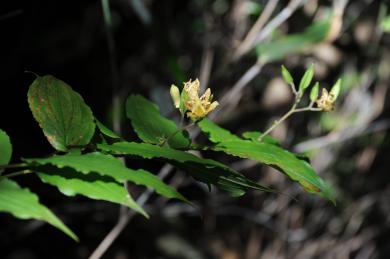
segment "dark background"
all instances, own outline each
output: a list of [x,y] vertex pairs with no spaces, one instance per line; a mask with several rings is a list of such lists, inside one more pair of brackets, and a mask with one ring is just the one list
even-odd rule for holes
[[[11,1],[0,3],[0,64],[1,114],[0,127],[9,134],[14,147],[13,162],[18,162],[20,157],[44,156],[53,152],[27,107],[27,91],[35,76],[27,71],[41,75],[50,74],[66,82],[81,94],[96,116],[109,125],[111,116],[111,99],[116,76],[112,72],[112,61],[117,75],[118,93],[124,100],[129,93],[140,93],[159,103],[163,113],[174,117],[168,93],[169,86],[198,77],[204,48],[211,46],[214,51],[214,61],[210,79],[210,84],[218,100],[257,59],[253,52],[238,61],[226,64],[225,60],[234,46],[236,37],[242,38],[256,18],[251,16],[232,22],[231,13],[240,1],[153,0],[145,1],[152,21],[142,20],[128,0],[111,1],[113,20],[112,32],[115,43],[115,55],[109,52],[103,15],[100,1]],[[337,207],[304,192],[280,174],[259,165],[244,167],[243,173],[262,182],[288,191],[298,197],[298,202],[272,194],[252,193],[234,200],[218,190],[209,193],[179,172],[180,191],[200,205],[200,212],[187,211],[185,207],[170,201],[167,206],[154,197],[150,204],[151,220],[136,216],[108,251],[104,258],[385,258],[389,258],[390,227],[389,140],[387,131],[389,108],[386,98],[383,107],[372,122],[385,122],[382,130],[354,136],[346,141],[326,146],[313,160],[313,164],[330,155],[334,160],[319,170],[322,177],[334,184],[341,198]],[[49,225],[34,221],[22,221],[5,214],[0,215],[1,258],[87,258],[117,221],[119,208],[115,205],[76,197],[64,197],[54,188],[44,185],[36,177],[20,176],[17,181],[38,194],[42,203],[52,209],[80,238],[80,243],[76,243]],[[380,5],[387,6],[386,1],[350,1],[344,19],[350,21],[340,37],[332,44],[343,56],[335,65],[325,65],[325,72],[317,78],[329,86],[349,65],[359,74],[388,60],[390,39],[388,32],[376,38],[372,35],[365,41],[358,36],[375,29]],[[235,132],[264,129],[268,120],[288,110],[289,96],[281,101],[265,101],[271,80],[280,76],[279,69],[280,63],[267,64],[246,90],[238,108],[220,123]],[[306,114],[290,119],[287,133],[279,132],[285,147],[291,149],[302,141],[331,133],[333,129],[319,128],[318,114]],[[290,33],[299,32],[311,23],[312,17],[300,9],[281,27]],[[313,54],[301,55],[285,60],[294,76],[300,77]],[[387,90],[389,83],[376,75],[365,91],[357,92],[378,103],[373,94],[379,83]],[[128,123],[124,119],[122,131],[128,138],[135,138]],[[162,163],[138,165],[157,172]],[[216,156],[223,162],[239,166],[238,161]],[[331,7],[331,1],[319,1],[318,7]],[[280,1],[277,10],[281,10],[288,1]],[[364,84],[364,79],[358,78],[356,85]],[[370,105],[359,111],[370,110]],[[262,5],[267,1],[257,1]]]

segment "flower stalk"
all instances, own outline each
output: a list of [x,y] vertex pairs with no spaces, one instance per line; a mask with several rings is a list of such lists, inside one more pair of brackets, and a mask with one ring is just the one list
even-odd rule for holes
[[[319,87],[318,81],[312,88],[310,94],[310,104],[306,107],[298,108],[299,103],[300,103],[303,96],[304,92],[309,86],[311,82],[314,75],[314,67],[312,64],[302,77],[299,87],[297,91],[292,77],[288,70],[283,66],[281,68],[284,81],[291,87],[292,92],[295,96],[294,103],[288,112],[279,119],[274,121],[272,125],[263,133],[258,137],[258,141],[262,141],[264,137],[270,133],[284,121],[289,118],[292,114],[301,112],[312,111],[316,112],[321,111],[329,112],[333,110],[335,102],[339,94],[341,85],[341,80],[339,79],[334,85],[329,94],[326,89],[322,88],[322,93],[320,97],[318,97]],[[313,107],[316,103],[318,107]]]

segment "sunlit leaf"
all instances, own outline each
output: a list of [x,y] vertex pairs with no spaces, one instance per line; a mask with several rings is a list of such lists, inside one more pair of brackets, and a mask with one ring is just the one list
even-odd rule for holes
[[[4,131],[0,129],[0,165],[5,165],[9,163],[12,155],[12,145],[9,137]],[[3,170],[0,170],[0,174],[1,172]]]
[[76,241],[78,241],[77,236],[58,218],[46,207],[39,202],[38,196],[26,188],[22,188],[15,182],[11,180],[7,179],[2,179],[0,182],[0,211],[10,213],[14,216],[21,219],[35,219],[45,221],[50,224],[59,229]]
[[225,165],[213,160],[198,157],[190,153],[169,148],[145,143],[123,142],[118,142],[111,145],[101,144],[97,145],[100,149],[117,154],[122,154],[140,157],[150,159],[162,159],[182,169],[187,172],[196,179],[205,183],[215,185],[219,188],[228,192],[233,196],[239,196],[244,194],[249,189],[254,189],[272,192],[273,190],[267,187],[262,186],[248,179],[239,173],[233,170]]
[[338,79],[331,89],[330,94],[333,98],[335,101],[339,95],[341,87],[341,79]]
[[314,74],[314,66],[312,63],[307,70],[305,72],[300,82],[299,87],[300,91],[302,91],[303,92],[310,84],[313,78]]
[[163,143],[166,139],[170,147],[177,148],[187,148],[191,143],[188,137],[181,131],[179,132],[176,124],[172,121],[162,116],[161,115],[157,106],[153,103],[139,95],[132,95],[128,97],[126,104],[126,110],[127,116],[131,121],[132,125],[138,136],[141,139],[145,142],[157,144]]
[[312,103],[313,101],[313,103],[317,100],[319,91],[319,84],[317,81],[316,83],[313,87],[310,92],[310,99]]
[[293,180],[298,182],[306,191],[322,196],[334,202],[334,198],[330,188],[315,172],[311,166],[305,161],[298,158],[292,153],[278,146],[264,142],[253,141],[238,139],[235,140],[231,138],[224,141],[214,141],[220,138],[218,136],[221,131],[226,131],[215,124],[211,126],[212,122],[207,123],[199,124],[203,132],[204,132],[209,136],[210,140],[217,143],[213,148],[213,150],[223,152],[231,155],[254,160],[271,166],[277,169],[285,174]]
[[283,64],[281,67],[282,76],[284,80],[287,84],[291,84],[295,83],[293,81],[293,79],[290,73],[285,67]]
[[66,167],[70,167],[83,174],[96,173],[102,176],[108,176],[120,183],[124,183],[126,181],[134,182],[135,184],[142,185],[148,188],[153,188],[158,193],[168,198],[174,198],[188,202],[180,193],[178,193],[175,189],[161,181],[156,175],[144,170],[135,170],[125,167],[121,161],[111,156],[96,152],[82,155],[77,155],[71,154],[54,156],[47,158],[23,159],[27,162],[33,164],[46,165],[48,164],[56,166],[60,168]]
[[69,147],[76,146],[83,146],[89,143],[94,133],[95,125],[91,109],[85,104],[83,98],[68,85],[64,82],[52,76],[49,75],[41,77],[37,77],[29,88],[28,95],[28,99],[29,105],[34,117],[38,122],[49,142],[56,149],[62,151],[67,151]]
[[106,126],[100,122],[100,121],[95,118],[96,125],[101,133],[106,136],[115,139],[121,139],[121,137]]
[[111,180],[107,177],[102,177],[96,174],[88,174],[86,175],[69,168],[45,167],[35,168],[34,170],[43,182],[55,186],[64,194],[68,196],[82,195],[89,198],[97,200],[102,200],[111,202],[130,207],[132,209],[140,213],[146,217],[148,217],[147,213],[137,204],[129,194],[123,185]]

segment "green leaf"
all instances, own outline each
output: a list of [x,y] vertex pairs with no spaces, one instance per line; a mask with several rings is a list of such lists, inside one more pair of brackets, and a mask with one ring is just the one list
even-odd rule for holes
[[314,66],[312,63],[307,70],[305,72],[300,82],[299,86],[299,90],[302,92],[309,86],[313,78],[314,74]]
[[339,95],[341,87],[341,79],[338,79],[331,89],[330,94],[335,102],[335,100],[336,100]]
[[188,202],[186,198],[184,197],[173,188],[161,181],[156,175],[144,170],[135,170],[125,167],[121,161],[109,155],[106,155],[98,152],[81,155],[76,155],[70,154],[53,156],[48,158],[24,159],[28,163],[43,165],[51,164],[60,168],[65,167],[70,167],[81,173],[86,174],[94,172],[102,176],[108,176],[120,183],[124,183],[126,181],[134,182],[136,184],[155,189],[157,193],[168,198],[174,198]]
[[127,116],[130,120],[139,138],[146,142],[150,143],[159,144],[168,138],[168,146],[175,148],[187,148],[191,143],[188,137],[182,131],[178,133],[178,128],[174,122],[162,116],[161,115],[157,106],[140,95],[132,95],[127,99],[126,108]]
[[[295,181],[296,181],[308,192],[316,194],[326,198],[334,202],[334,198],[328,185],[318,176],[310,165],[306,161],[298,159],[295,155],[275,145],[263,142],[243,140],[242,139],[236,140],[230,140],[232,139],[220,142],[219,141],[213,149],[216,151],[221,151],[231,155],[254,160],[271,166],[279,170]],[[225,130],[216,125],[208,127],[203,124],[200,124],[201,130],[210,136],[210,140],[214,141],[219,132]],[[214,129],[219,128],[218,131]]]
[[107,201],[127,206],[148,218],[147,214],[133,199],[126,190],[123,185],[95,174],[89,174],[85,175],[69,168],[47,168],[42,167],[34,169],[34,170],[43,182],[55,186],[64,194],[68,196],[82,195],[91,199]]
[[21,219],[33,219],[42,220],[47,222],[62,231],[74,240],[78,241],[77,237],[69,228],[46,207],[40,203],[37,195],[31,192],[26,188],[22,188],[15,182],[11,180],[7,179],[2,179],[0,182],[0,211],[10,213],[14,216]]
[[[211,121],[207,118],[203,118],[200,122],[197,123],[200,128],[205,128],[209,129],[209,132],[213,132],[213,134],[209,134],[209,136],[208,136],[210,140],[211,141],[215,143],[231,140],[240,140],[241,138],[231,133],[227,130],[221,127],[220,127]],[[209,133],[207,132],[206,132],[204,133]]]
[[293,81],[293,79],[290,73],[285,67],[284,65],[281,65],[281,68],[282,76],[284,80],[287,84],[291,84],[295,83]]
[[28,99],[29,105],[34,117],[38,122],[49,142],[56,150],[63,151],[67,151],[69,147],[76,146],[83,146],[89,143],[94,133],[95,125],[93,116],[90,108],[84,103],[83,98],[68,85],[62,81],[52,76],[49,75],[36,78],[30,87],[28,93]]
[[[253,141],[255,142],[259,142],[258,139],[262,134],[262,132],[254,131],[250,131],[252,132],[244,132],[242,135],[244,139],[248,139]],[[269,135],[265,135],[262,140],[261,142],[262,142],[274,145],[280,146],[280,142],[276,139]]]
[[117,154],[122,154],[142,157],[148,159],[155,159],[159,158],[176,166],[191,174],[194,178],[207,184],[211,184],[215,185],[219,188],[228,192],[233,196],[239,196],[244,194],[249,189],[254,189],[264,191],[273,192],[273,190],[267,187],[262,186],[246,178],[239,173],[231,169],[225,165],[213,160],[201,158],[189,153],[169,148],[145,143],[123,142],[117,142],[112,145],[98,144],[99,149]]
[[[12,145],[9,136],[4,131],[0,129],[0,165],[7,165],[10,161],[12,154]],[[2,171],[3,170],[0,170],[0,174]]]
[[269,42],[265,42],[257,45],[256,49],[259,59],[263,62],[272,62],[284,59],[287,55],[302,53],[309,48],[325,39],[329,31],[330,25],[330,18],[329,20],[318,22],[314,24],[309,27],[302,33],[288,35],[280,39],[274,40]]
[[313,104],[316,100],[317,100],[319,91],[319,84],[317,81],[316,83],[311,90],[310,95],[310,99]]
[[380,26],[383,31],[386,32],[390,32],[390,15],[389,15],[385,17],[384,17],[381,23],[381,26]]
[[103,124],[98,120],[95,118],[96,125],[101,133],[106,136],[115,139],[121,139],[121,137],[110,129]]

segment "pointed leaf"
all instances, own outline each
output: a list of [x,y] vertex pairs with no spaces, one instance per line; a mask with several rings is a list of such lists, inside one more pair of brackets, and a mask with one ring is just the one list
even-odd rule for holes
[[166,139],[169,138],[168,145],[174,148],[187,148],[191,143],[189,139],[182,131],[178,133],[178,128],[174,122],[162,116],[161,115],[157,106],[140,95],[132,95],[127,99],[126,106],[127,117],[131,120],[132,125],[138,136],[141,139],[145,142],[159,144]]
[[89,198],[97,200],[102,200],[111,202],[130,207],[132,209],[140,213],[146,217],[148,217],[147,213],[136,203],[126,190],[123,185],[95,174],[89,174],[85,175],[74,170],[73,169],[65,168],[60,169],[56,167],[47,168],[41,167],[34,170],[43,182],[57,187],[64,194],[68,196],[82,195]]
[[340,92],[341,86],[341,79],[338,79],[331,89],[330,94],[335,102],[335,100],[336,100]]
[[311,90],[310,95],[310,99],[313,104],[316,100],[317,100],[319,91],[319,84],[317,81],[316,83]]
[[[254,160],[274,167],[289,177],[293,180],[298,182],[306,191],[322,196],[334,202],[334,198],[331,189],[315,172],[311,166],[307,162],[296,157],[295,155],[280,147],[263,142],[243,140],[232,140],[230,139],[226,141],[218,142],[214,148],[214,150],[223,152],[231,155]],[[211,128],[210,125],[199,124],[201,130],[210,136],[210,140],[215,140],[216,136],[222,131],[227,131],[214,124]]]
[[96,125],[101,133],[106,136],[115,139],[121,139],[121,137],[110,129],[103,124],[98,120],[95,118]]
[[112,145],[99,144],[97,148],[117,154],[122,154],[142,157],[149,159],[155,159],[160,158],[186,171],[196,179],[205,183],[215,185],[219,188],[228,192],[233,196],[239,196],[244,194],[249,189],[256,189],[258,190],[272,192],[273,190],[267,187],[262,186],[248,179],[239,173],[230,168],[225,165],[213,160],[201,158],[189,153],[169,148],[145,143],[123,142],[118,142]]
[[287,84],[291,84],[295,83],[293,81],[293,79],[290,73],[285,67],[284,65],[281,65],[281,68],[282,76],[284,80]]
[[[7,165],[10,161],[12,154],[12,144],[11,144],[9,136],[4,131],[0,129],[0,165]],[[0,170],[0,174],[2,171],[3,170]]]
[[89,143],[94,133],[95,126],[93,116],[91,110],[84,102],[83,98],[68,85],[64,82],[52,76],[49,75],[36,78],[30,87],[28,93],[28,99],[29,105],[34,117],[39,124],[48,140],[55,149],[62,151],[67,151],[69,147],[76,146],[83,146]]
[[22,188],[15,182],[11,180],[7,179],[2,179],[0,182],[0,211],[10,213],[14,216],[21,219],[33,219],[42,220],[47,222],[62,231],[73,239],[78,241],[77,236],[58,218],[46,207],[39,202],[37,195],[31,192],[26,188]]
[[175,198],[187,202],[186,198],[185,198],[173,188],[163,182],[156,176],[145,170],[135,170],[125,167],[121,161],[111,156],[96,152],[94,153],[90,153],[83,155],[75,155],[71,154],[54,156],[53,157],[38,159],[23,159],[29,163],[43,165],[51,164],[60,168],[65,167],[70,167],[83,174],[87,174],[94,172],[102,176],[108,176],[120,183],[124,183],[126,181],[134,182],[136,184],[155,189],[157,193],[168,198]]
[[312,63],[307,70],[305,72],[300,82],[299,86],[299,90],[302,92],[309,86],[313,78],[314,74],[314,66]]
[[207,118],[203,118],[200,122],[197,123],[200,128],[206,128],[210,130],[208,131],[214,133],[209,135],[209,140],[215,143],[231,140],[238,140],[242,139],[227,130],[221,127],[220,127],[211,121]]

